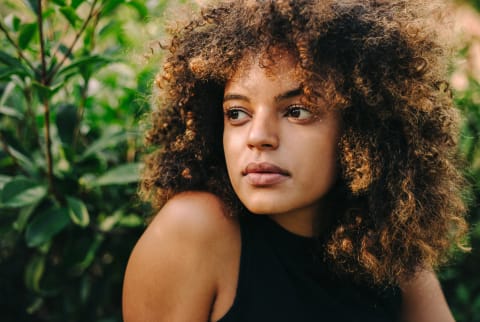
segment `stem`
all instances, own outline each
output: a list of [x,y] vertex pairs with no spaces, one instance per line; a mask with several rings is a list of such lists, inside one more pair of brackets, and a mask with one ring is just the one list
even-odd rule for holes
[[18,55],[30,68],[34,73],[36,70],[32,63],[24,56],[22,51],[18,46],[16,42],[14,41],[6,28],[0,20],[0,29],[5,35],[7,39],[10,43],[15,49]]
[[[87,97],[89,83],[90,79],[88,78],[84,80],[84,85],[81,91],[81,100],[77,112],[77,120],[76,125],[74,131],[74,137],[72,147],[73,145],[73,151],[75,151],[77,145],[80,132],[80,126],[84,116],[85,109]],[[92,41],[89,50],[92,51],[95,46],[95,30],[98,25],[100,15],[95,13],[94,18],[92,25],[91,36]],[[102,6],[99,11],[103,8]]]
[[[52,80],[55,75],[61,67],[65,62],[72,52],[75,46],[81,35],[84,31],[92,18],[100,13],[98,12],[100,11],[94,11],[97,0],[94,0],[92,4],[88,15],[86,19],[78,32],[77,32],[73,41],[69,47],[66,54],[65,54],[60,62],[49,72],[48,77],[48,81]],[[39,2],[42,0],[38,0]]]
[[44,45],[43,23],[42,11],[42,0],[37,0],[39,10],[37,18],[38,22],[40,47],[41,61],[41,67],[42,85],[44,85],[48,86],[48,83],[45,77],[46,75],[46,67],[47,69],[46,63]]
[[[57,56],[59,52],[60,48],[60,47],[62,44],[61,39],[60,39],[55,47],[55,50],[54,50],[52,55],[51,56],[52,58]],[[64,31],[63,32],[64,35],[67,35],[69,31],[70,26],[67,24]]]
[[86,105],[87,95],[89,80],[85,80],[85,84],[81,90],[81,98],[77,112],[77,120],[76,125],[74,131],[74,136],[72,146],[74,151],[76,150],[76,146],[77,146],[80,128],[80,125],[84,115],[85,105]]
[[24,98],[25,96],[27,110],[26,111],[26,126],[32,128],[36,142],[37,143],[40,148],[41,146],[39,133],[37,125],[36,126],[35,114],[32,107],[33,103],[32,91],[30,86],[25,86],[23,90]]
[[44,109],[45,127],[46,152],[47,170],[48,179],[50,190],[54,191],[53,190],[53,165],[51,147],[50,121],[50,114],[49,103],[48,99],[44,99],[43,104]]
[[[54,196],[56,200],[63,204],[63,198],[59,195],[54,186],[53,164],[52,151],[52,146],[50,128],[50,113],[49,100],[48,96],[43,98],[43,102],[45,125],[45,136],[47,171],[49,190]],[[42,0],[38,0],[38,6],[39,10],[37,18],[38,18],[39,34],[39,39],[41,51],[40,50],[41,60],[41,84],[46,87],[50,86],[49,85],[49,81],[46,74],[47,69],[44,46],[43,20],[42,13]]]

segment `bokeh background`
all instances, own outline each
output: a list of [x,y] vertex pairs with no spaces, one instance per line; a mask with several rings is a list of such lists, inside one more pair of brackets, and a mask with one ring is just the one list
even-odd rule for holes
[[[181,17],[181,11],[198,6],[199,1],[150,0],[146,1],[92,0],[1,0],[0,5],[0,321],[97,321],[108,322],[121,321],[121,291],[123,274],[130,251],[145,227],[145,216],[151,212],[148,205],[142,204],[137,197],[138,173],[141,167],[142,135],[146,126],[145,115],[149,110],[149,91],[161,58],[160,42],[165,18]],[[480,321],[480,103],[480,0],[450,2],[449,12],[454,17],[452,25],[439,26],[439,31],[454,30],[454,40],[460,45],[450,66],[452,87],[457,104],[464,114],[460,148],[468,163],[466,174],[473,186],[469,218],[471,230],[469,242],[473,250],[469,253],[455,253],[453,261],[439,272],[445,294],[458,322]]]

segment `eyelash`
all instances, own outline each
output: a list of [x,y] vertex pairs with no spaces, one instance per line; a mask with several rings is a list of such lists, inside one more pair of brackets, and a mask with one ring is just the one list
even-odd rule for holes
[[[294,104],[287,107],[284,112],[283,116],[288,118],[292,118],[298,121],[306,121],[310,120],[313,115],[313,113],[311,109],[303,105]],[[238,106],[234,106],[227,108],[224,112],[225,118],[233,122],[241,123],[243,118],[241,119],[235,118],[235,113],[243,113],[247,115],[245,116],[250,116],[250,113],[243,108]],[[292,116],[291,113],[298,110],[305,111],[310,114],[307,118],[302,118],[299,116]]]
[[[283,114],[288,117],[291,112],[297,110],[302,110],[307,112],[311,114],[312,114],[312,110],[303,105],[294,104],[287,107],[286,112]],[[298,120],[298,117],[294,117],[297,118]]]
[[232,114],[236,112],[241,112],[246,114],[249,115],[249,113],[242,108],[237,106],[232,106],[225,110],[224,113],[225,117],[230,120],[234,120],[233,116]]

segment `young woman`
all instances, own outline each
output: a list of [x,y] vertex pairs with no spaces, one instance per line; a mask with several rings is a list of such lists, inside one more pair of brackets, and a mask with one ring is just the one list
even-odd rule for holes
[[147,159],[141,191],[160,210],[136,245],[126,270],[123,303],[125,321],[277,321],[454,321],[433,271],[465,233],[464,204],[460,195],[464,186],[456,156],[457,118],[445,77],[445,52],[419,1],[324,0],[270,1],[228,1],[203,9],[201,14],[173,32],[165,63],[156,83],[156,108],[147,140],[154,150]]

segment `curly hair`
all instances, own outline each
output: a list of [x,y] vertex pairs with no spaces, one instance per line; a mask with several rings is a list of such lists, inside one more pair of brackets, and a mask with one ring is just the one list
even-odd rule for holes
[[276,48],[286,49],[297,60],[304,95],[311,101],[322,100],[342,112],[344,130],[338,146],[339,180],[330,196],[335,210],[335,220],[322,240],[322,254],[334,272],[379,285],[394,284],[411,277],[420,269],[434,268],[447,259],[453,244],[461,247],[467,227],[464,218],[466,207],[462,197],[466,184],[461,172],[461,164],[457,146],[459,115],[453,104],[446,77],[446,61],[449,51],[439,38],[418,1],[396,0],[350,0],[334,1],[322,0],[270,1],[253,0],[221,2],[202,9],[186,25],[169,30],[171,35],[163,68],[155,80],[154,101],[156,107],[146,139],[152,151],[147,157],[141,187],[142,196],[159,208],[172,196],[185,190],[205,190],[220,196],[233,214],[243,208],[231,187],[227,174],[222,145],[223,118],[222,103],[225,84],[248,53],[264,53],[265,61]]

